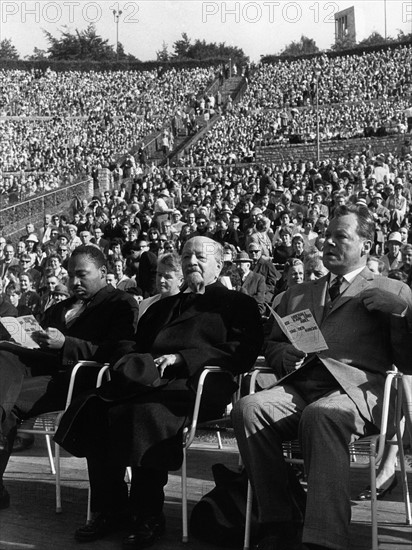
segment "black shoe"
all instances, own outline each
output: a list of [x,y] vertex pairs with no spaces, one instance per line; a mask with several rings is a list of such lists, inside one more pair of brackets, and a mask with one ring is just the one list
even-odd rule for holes
[[[387,487],[383,488],[377,488],[376,490],[377,500],[382,500],[388,492],[390,495],[392,491],[398,484],[398,481],[396,475],[394,475],[393,479]],[[365,490],[360,493],[355,499],[361,501],[370,501],[372,497],[372,494],[370,486],[367,486]]]
[[33,435],[29,437],[22,437],[18,435],[19,436],[16,436],[14,440],[12,452],[16,453],[17,452],[21,452],[30,448],[33,446],[35,440]]
[[283,523],[263,524],[261,531],[261,538],[254,547],[254,550],[301,550],[302,544],[302,524],[290,522],[281,522]]
[[124,514],[116,514],[105,512],[98,512],[93,514],[92,519],[83,526],[75,531],[75,539],[79,542],[91,542],[100,539],[113,532],[121,530],[125,528],[125,523],[129,518]]
[[156,516],[152,516],[148,518],[137,520],[134,527],[133,533],[123,540],[123,550],[139,550],[153,545],[165,532],[165,518],[163,514]]
[[6,436],[5,437],[1,431],[0,433],[0,452],[8,452],[9,446],[8,438]]
[[0,509],[5,509],[9,507],[10,505],[10,496],[8,492],[2,484],[0,486]]

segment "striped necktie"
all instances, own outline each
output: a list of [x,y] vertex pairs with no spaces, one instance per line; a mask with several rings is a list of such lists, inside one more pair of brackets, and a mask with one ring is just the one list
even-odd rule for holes
[[343,281],[343,277],[342,275],[338,275],[333,282],[329,287],[329,295],[332,302],[338,298],[341,292],[341,286]]

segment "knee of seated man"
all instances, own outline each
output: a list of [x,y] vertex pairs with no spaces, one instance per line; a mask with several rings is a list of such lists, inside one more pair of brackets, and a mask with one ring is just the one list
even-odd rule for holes
[[316,428],[323,424],[330,424],[334,425],[341,424],[343,419],[351,417],[351,412],[344,409],[338,403],[322,400],[318,400],[306,406],[302,414],[301,421],[301,425],[302,429]]

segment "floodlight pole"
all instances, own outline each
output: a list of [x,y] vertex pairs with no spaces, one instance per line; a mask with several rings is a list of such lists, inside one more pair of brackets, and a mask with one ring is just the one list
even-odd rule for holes
[[123,11],[114,9],[113,11],[114,19],[114,20],[116,24],[116,57],[117,63],[119,60],[119,20],[122,13],[122,12]]
[[317,156],[317,161],[319,164],[320,160],[320,138],[319,117],[319,82],[320,70],[318,67],[315,71],[316,81],[316,134]]

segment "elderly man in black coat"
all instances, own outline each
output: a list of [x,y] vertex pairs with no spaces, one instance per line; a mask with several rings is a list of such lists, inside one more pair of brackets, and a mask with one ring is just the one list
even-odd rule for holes
[[[119,513],[130,512],[135,520],[133,532],[123,543],[123,547],[133,549],[149,546],[164,532],[165,521],[163,516],[164,488],[168,478],[168,471],[180,469],[182,459],[182,430],[187,425],[193,408],[198,377],[205,366],[213,365],[222,367],[235,375],[250,370],[262,346],[263,334],[256,301],[245,295],[227,289],[217,281],[223,264],[223,251],[221,245],[206,237],[194,237],[185,244],[182,256],[183,272],[189,291],[162,300],[152,305],[140,320],[136,343],[124,351],[134,351],[114,366],[114,378],[98,396],[74,403],[63,418],[56,440],[76,456],[87,456],[91,489],[92,521],[75,532],[76,539],[83,542],[95,540],[120,527]],[[213,377],[206,388],[202,419],[211,419],[222,414],[236,387],[230,375],[208,375]],[[138,386],[125,385],[119,390],[119,364],[131,364],[137,367],[157,368],[161,385],[144,394]],[[127,464],[132,466],[131,492],[128,498],[124,475]]]

